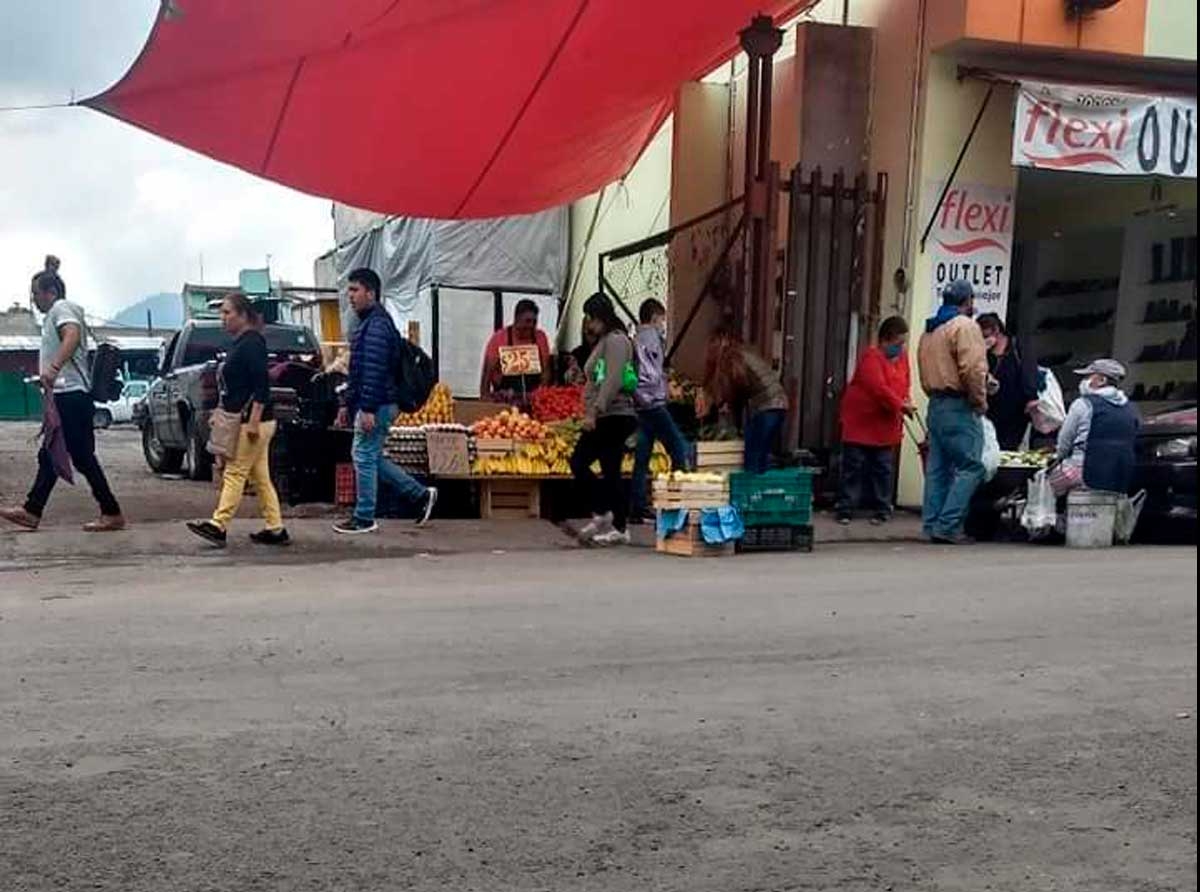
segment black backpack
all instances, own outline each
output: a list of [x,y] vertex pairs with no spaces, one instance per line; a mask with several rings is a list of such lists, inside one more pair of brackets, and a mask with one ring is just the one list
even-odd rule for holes
[[124,386],[120,374],[122,366],[122,357],[120,348],[111,343],[103,342],[98,344],[91,365],[91,394],[94,401],[102,403],[110,402],[120,398]]
[[432,360],[420,347],[413,344],[397,332],[396,355],[394,361],[394,376],[397,392],[397,404],[400,411],[407,413],[415,412],[425,405],[436,383],[436,377]]

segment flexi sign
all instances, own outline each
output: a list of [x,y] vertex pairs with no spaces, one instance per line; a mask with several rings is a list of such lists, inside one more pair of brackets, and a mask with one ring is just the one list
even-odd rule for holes
[[1087,86],[1022,82],[1017,96],[1012,159],[1015,166],[1116,175],[1150,175],[1195,178],[1197,171],[1197,103],[1195,97],[1163,96],[1125,93]]
[[[977,314],[993,312],[1005,318],[1007,306],[1014,221],[1014,203],[1012,189],[975,184],[955,184],[947,192],[938,210],[930,233],[928,247],[932,263],[933,306],[937,307],[946,286],[956,280],[965,280],[973,286]],[[931,183],[929,191],[933,201],[941,194],[942,183]]]

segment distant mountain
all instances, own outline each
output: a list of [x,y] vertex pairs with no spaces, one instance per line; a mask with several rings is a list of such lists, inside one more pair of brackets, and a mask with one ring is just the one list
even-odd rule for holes
[[180,328],[183,322],[183,309],[180,295],[176,293],[158,293],[146,297],[120,311],[110,319],[114,324],[134,328],[145,328],[147,323],[147,311],[150,311],[152,327],[157,328]]

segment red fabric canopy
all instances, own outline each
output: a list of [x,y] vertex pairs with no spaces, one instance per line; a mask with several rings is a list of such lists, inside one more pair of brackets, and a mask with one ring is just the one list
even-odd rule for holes
[[780,18],[810,4],[791,0],[231,0],[166,0],[146,46],[122,81],[85,104],[218,160],[299,189],[379,212],[438,218],[490,217],[532,212],[576,200],[625,174],[671,109],[678,84],[703,75],[736,50],[738,32],[760,11]]

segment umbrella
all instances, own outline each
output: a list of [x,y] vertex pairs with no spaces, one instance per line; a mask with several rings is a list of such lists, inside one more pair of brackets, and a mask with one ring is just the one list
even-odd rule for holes
[[672,110],[679,85],[706,74],[737,50],[738,32],[760,11],[781,20],[814,4],[811,0],[342,0],[164,0],[147,45],[119,83],[82,103],[221,161],[301,190],[388,214],[442,218],[496,217],[535,212],[574,201],[625,175]]

